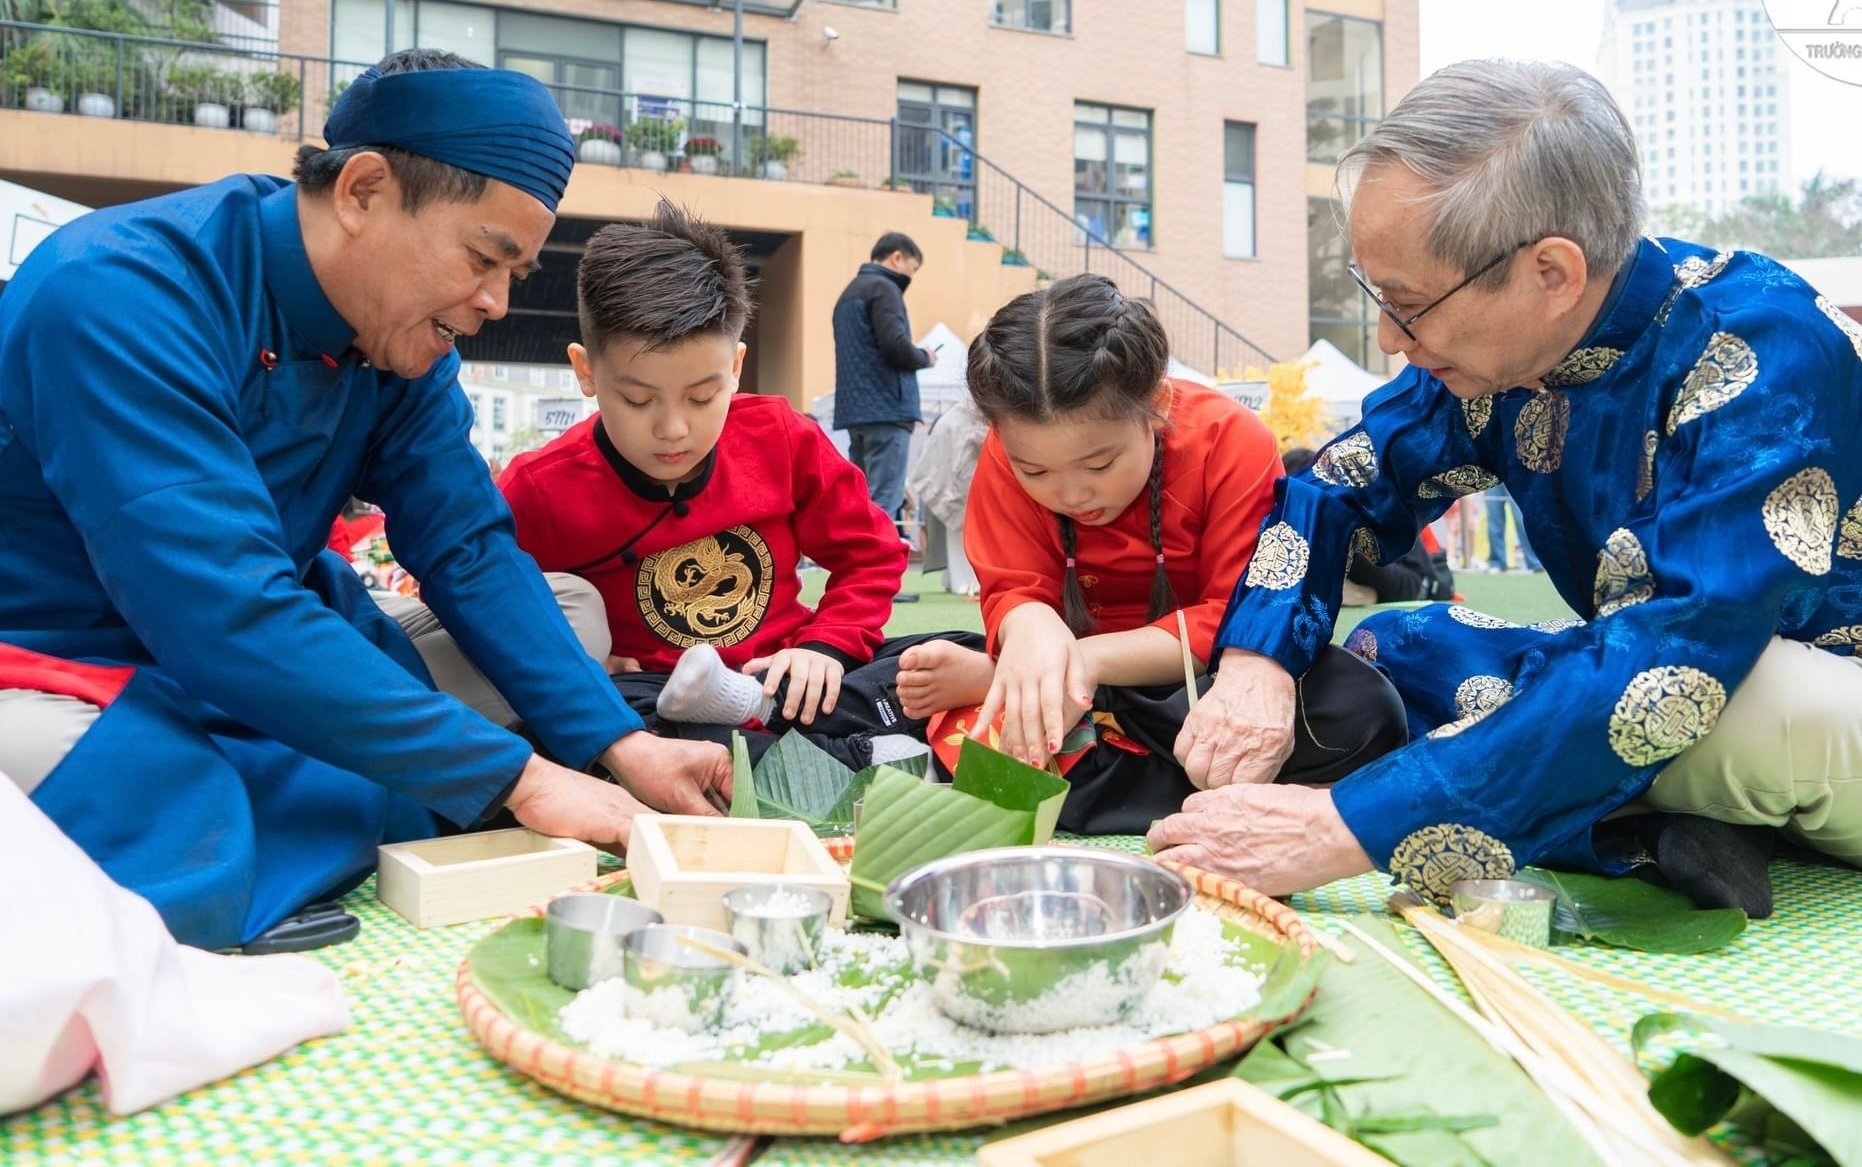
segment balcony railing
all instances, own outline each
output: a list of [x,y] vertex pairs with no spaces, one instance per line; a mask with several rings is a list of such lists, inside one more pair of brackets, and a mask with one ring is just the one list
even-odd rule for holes
[[[999,244],[1004,264],[1034,267],[1038,281],[1087,271],[1107,275],[1127,292],[1153,300],[1180,360],[1213,374],[1273,360],[1265,350],[1073,215],[942,129],[888,120],[556,85],[551,86],[586,163],[859,187],[910,190],[932,195],[934,213],[967,220],[971,237]],[[0,21],[0,107],[256,131],[301,140],[317,140],[330,103],[367,64],[174,40]]]

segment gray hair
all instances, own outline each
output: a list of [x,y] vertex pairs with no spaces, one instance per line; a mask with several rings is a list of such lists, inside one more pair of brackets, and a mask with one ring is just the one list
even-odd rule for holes
[[[1419,176],[1433,188],[1424,200],[1435,210],[1427,242],[1431,257],[1459,272],[1472,272],[1523,242],[1557,235],[1579,244],[1594,274],[1612,274],[1629,258],[1641,235],[1645,211],[1634,132],[1600,81],[1570,65],[1497,59],[1466,61],[1442,69],[1419,82],[1390,114],[1342,156],[1337,170],[1341,192],[1354,186],[1368,168],[1396,162]],[[1506,281],[1504,264],[1479,282],[1493,288]]]

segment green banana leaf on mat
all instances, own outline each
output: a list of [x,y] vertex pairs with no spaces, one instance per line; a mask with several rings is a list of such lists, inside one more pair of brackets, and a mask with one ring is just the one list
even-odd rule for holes
[[[794,730],[777,740],[752,769],[742,734],[733,734],[733,781],[732,816],[799,820],[820,835],[845,834],[851,826],[853,807],[882,768],[876,765],[856,773]],[[928,765],[928,754],[888,764],[895,769],[922,776]]]
[[1631,1042],[1639,1055],[1656,1040],[1686,1050],[1651,1080],[1650,1102],[1681,1132],[1695,1135],[1726,1119],[1760,1138],[1771,1164],[1792,1167],[1862,1167],[1862,1040],[1817,1030],[1746,1024],[1685,1013],[1658,1013],[1643,1017],[1634,1028]]
[[1558,895],[1553,922],[1556,931],[1604,944],[1648,952],[1692,955],[1726,946],[1743,932],[1748,922],[1745,913],[1738,908],[1698,909],[1687,896],[1633,876],[1611,877],[1528,868],[1520,872],[1516,878],[1547,888]]

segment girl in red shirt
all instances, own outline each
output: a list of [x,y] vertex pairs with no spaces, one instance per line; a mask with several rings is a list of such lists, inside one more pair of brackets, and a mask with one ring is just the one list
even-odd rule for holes
[[[1276,440],[1249,410],[1214,390],[1166,377],[1169,342],[1149,306],[1127,298],[1106,278],[1084,274],[1018,298],[999,311],[969,350],[968,381],[972,398],[991,424],[968,500],[965,549],[980,581],[988,654],[944,642],[916,646],[903,655],[897,685],[909,716],[982,703],[972,726],[1000,725],[1000,748],[1035,765],[1047,764],[1085,712],[1099,740],[1065,772],[1073,787],[1061,814],[1061,828],[1084,833],[1144,833],[1151,821],[1177,811],[1193,789],[1171,753],[1187,706],[1179,611],[1197,672],[1210,657],[1222,616],[1245,570],[1282,473]],[[1401,703],[1379,673],[1336,649],[1316,664],[1301,691],[1307,717],[1281,779],[1328,782],[1404,740]]]

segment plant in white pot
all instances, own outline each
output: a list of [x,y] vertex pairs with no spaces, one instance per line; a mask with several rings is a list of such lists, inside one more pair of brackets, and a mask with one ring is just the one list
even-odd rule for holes
[[759,136],[752,139],[750,147],[752,157],[757,160],[759,172],[763,178],[776,181],[786,180],[788,174],[788,164],[800,153],[799,144],[795,138],[786,136]]
[[718,174],[720,167],[720,157],[723,151],[722,143],[716,137],[694,136],[686,142],[685,153],[693,173],[711,175]]
[[628,143],[635,152],[635,162],[640,168],[663,173],[669,167],[669,155],[675,152],[684,129],[683,118],[664,119],[641,116],[628,126],[626,133]]
[[169,70],[168,85],[176,100],[179,114],[191,110],[191,119],[194,125],[210,128],[229,128],[232,122],[232,108],[237,102],[242,86],[241,79],[210,66],[181,66]]
[[249,131],[268,134],[276,131],[279,116],[287,114],[297,108],[301,95],[301,83],[296,76],[280,71],[263,71],[252,74],[245,82],[245,107],[242,114],[242,126]]
[[0,63],[0,77],[10,98],[26,109],[37,112],[62,113],[65,106],[64,96],[58,90],[61,80],[61,64],[50,45],[42,41],[31,41],[13,48]]
[[600,165],[621,166],[625,157],[621,142],[621,130],[610,124],[598,123],[590,126],[577,135],[577,152],[579,161]]

